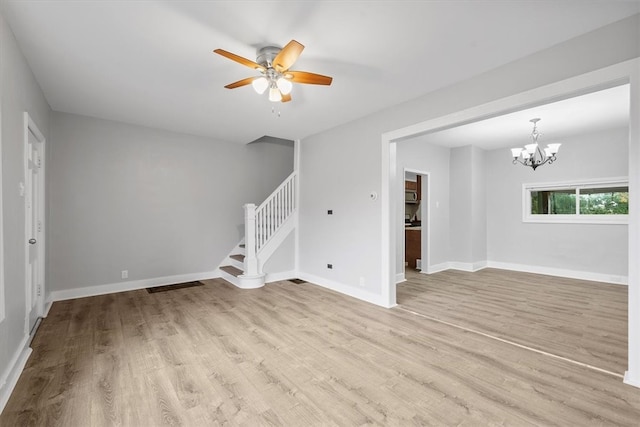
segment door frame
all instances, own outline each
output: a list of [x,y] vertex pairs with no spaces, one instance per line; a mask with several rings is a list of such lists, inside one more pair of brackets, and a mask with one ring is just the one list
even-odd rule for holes
[[[430,173],[418,169],[405,167],[403,170],[403,180],[402,184],[404,190],[404,178],[407,172],[416,174],[422,176],[421,193],[420,197],[421,199],[420,207],[422,219],[426,218],[426,228],[424,219],[421,222],[421,266],[420,271],[424,273],[428,273],[430,264],[430,258],[431,248],[430,241],[431,235],[430,231],[431,213],[430,209],[431,205],[430,201],[431,193],[430,188],[431,180]],[[404,261],[405,255],[405,242],[404,221],[402,221],[402,230],[398,230],[401,237],[402,258]],[[401,274],[402,278],[401,281],[405,280],[404,269]],[[426,188],[426,200],[422,198]],[[404,208],[404,198],[403,200],[403,210]],[[405,194],[402,190],[401,194]]]
[[45,159],[46,139],[28,112],[24,111],[23,151],[24,159],[24,196],[25,218],[25,232],[24,236],[25,264],[25,334],[30,335],[29,316],[32,304],[29,295],[30,279],[31,275],[29,261],[29,245],[28,240],[33,237],[31,231],[28,216],[29,211],[28,204],[31,197],[32,187],[32,174],[29,168],[29,134],[32,133],[36,139],[37,143],[42,144],[42,149],[39,154],[40,160],[40,171],[36,175],[38,182],[38,197],[37,204],[39,223],[37,238],[38,242],[37,249],[37,267],[39,281],[35,307],[37,317],[43,317],[44,311],[46,242],[45,237]]

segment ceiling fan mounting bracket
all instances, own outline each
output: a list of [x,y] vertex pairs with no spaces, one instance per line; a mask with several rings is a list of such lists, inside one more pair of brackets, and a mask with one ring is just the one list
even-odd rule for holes
[[256,62],[262,66],[268,69],[273,67],[273,60],[282,49],[282,48],[275,46],[266,46],[258,49]]

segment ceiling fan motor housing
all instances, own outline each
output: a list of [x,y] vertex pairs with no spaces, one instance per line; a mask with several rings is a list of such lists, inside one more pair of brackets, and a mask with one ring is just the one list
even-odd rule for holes
[[257,52],[257,57],[256,62],[264,67],[268,69],[273,68],[273,60],[282,49],[282,48],[275,46],[267,46],[260,48]]

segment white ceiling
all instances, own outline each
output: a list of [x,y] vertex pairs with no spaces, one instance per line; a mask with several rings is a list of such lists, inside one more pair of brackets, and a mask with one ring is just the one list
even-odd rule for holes
[[[245,143],[266,135],[290,139],[302,138],[408,100],[462,80],[639,12],[640,1],[608,0],[573,1],[545,0],[495,1],[179,1],[114,1],[4,0],[1,8],[53,110],[98,117]],[[211,52],[218,47],[253,60],[257,49],[270,43],[282,46],[293,38],[307,47],[292,69],[308,71],[335,77],[332,86],[294,85],[292,102],[272,104],[249,86],[232,90],[224,89],[223,85],[254,75],[252,70]]]

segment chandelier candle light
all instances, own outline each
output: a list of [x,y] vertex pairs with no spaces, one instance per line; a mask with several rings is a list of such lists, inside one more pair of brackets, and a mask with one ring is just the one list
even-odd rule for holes
[[552,164],[556,159],[556,155],[561,145],[560,143],[548,144],[544,151],[538,146],[538,140],[541,134],[537,131],[537,123],[542,119],[538,118],[534,118],[529,121],[533,123],[533,128],[531,136],[532,140],[532,143],[527,145],[523,148],[512,148],[513,164],[519,163],[525,166],[531,167],[534,171],[538,167],[546,163]]

